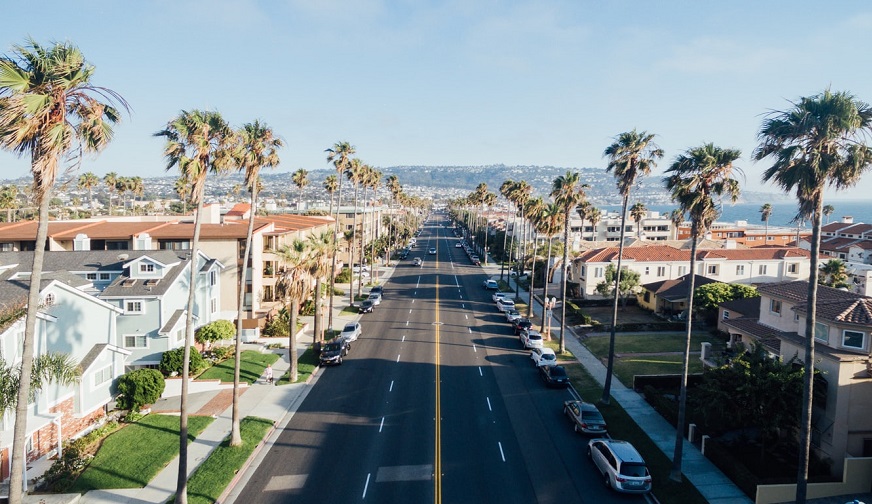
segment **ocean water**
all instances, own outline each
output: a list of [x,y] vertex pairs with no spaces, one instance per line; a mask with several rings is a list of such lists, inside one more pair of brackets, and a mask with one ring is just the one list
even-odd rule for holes
[[[839,222],[843,216],[852,216],[854,223],[863,223],[872,224],[872,196],[868,201],[825,201],[825,203],[833,206],[835,210],[829,217],[829,222]],[[763,203],[738,203],[733,205],[727,204],[723,205],[722,214],[716,221],[723,222],[734,222],[740,220],[746,220],[749,225],[763,225],[760,212]],[[772,211],[769,221],[769,226],[797,226],[792,221],[797,212],[797,203],[781,202],[772,204]],[[667,214],[677,207],[668,205],[649,205],[647,209]],[[599,208],[611,211],[620,211],[620,205],[608,205]],[[827,219],[825,216],[822,222],[827,223]],[[805,227],[809,227],[808,222]]]

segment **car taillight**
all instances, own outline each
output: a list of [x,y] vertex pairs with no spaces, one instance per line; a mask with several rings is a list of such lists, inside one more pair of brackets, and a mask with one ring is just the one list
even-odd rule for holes
[[621,482],[622,483],[627,481],[627,479],[620,476],[616,476],[615,479],[617,482]]

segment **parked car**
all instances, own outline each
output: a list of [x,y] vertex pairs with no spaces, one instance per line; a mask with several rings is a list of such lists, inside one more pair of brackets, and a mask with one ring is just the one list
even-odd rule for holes
[[519,335],[522,345],[525,349],[538,348],[543,348],[543,338],[541,334],[537,331],[531,328],[525,330],[521,331],[520,335]]
[[542,366],[538,367],[539,373],[546,385],[550,387],[563,388],[568,387],[569,383],[569,379],[564,368],[561,366],[554,365],[556,366]]
[[553,366],[557,364],[557,360],[555,352],[549,348],[531,348],[531,359],[534,366]]
[[365,265],[362,266],[362,267],[358,264],[354,264],[352,268],[352,272],[357,273],[361,272],[362,271],[366,272],[370,271],[370,270],[369,266]]
[[627,441],[599,438],[588,441],[588,455],[603,477],[606,485],[619,492],[634,493],[646,493],[651,491],[652,479],[644,460],[636,449]]
[[346,338],[338,337],[326,343],[321,350],[319,357],[319,361],[322,366],[330,364],[341,365],[344,357],[350,352],[350,343]]
[[359,307],[359,312],[362,313],[370,313],[372,312],[375,305],[372,300],[368,299],[363,301],[362,301]]
[[513,309],[508,309],[503,312],[505,315],[507,322],[514,322],[512,321],[521,317],[520,313],[517,310]]
[[455,248],[462,248],[462,244],[458,242],[458,243],[455,244]]
[[353,322],[345,325],[339,337],[347,339],[349,343],[355,341],[360,337],[362,333],[361,326],[359,322]]
[[417,266],[421,266],[423,262],[421,258],[420,257],[416,257],[414,260],[414,265]]
[[506,298],[510,295],[509,293],[501,292],[494,292],[496,293],[492,294],[492,299],[495,303],[501,299],[505,299]]
[[375,293],[371,292],[370,293],[367,299],[367,300],[371,301],[374,306],[378,306],[381,302],[382,300],[382,296],[380,293],[376,292]]
[[514,309],[515,305],[514,300],[508,298],[500,299],[496,302],[497,308],[500,312],[504,312],[508,309]]
[[601,435],[607,433],[607,425],[603,417],[594,404],[584,402],[577,400],[568,400],[564,402],[563,412],[572,420],[575,432],[582,432],[586,434]]
[[474,255],[470,257],[471,262],[475,265],[481,265],[479,257],[476,255]]
[[499,288],[497,281],[490,279],[488,279],[483,281],[483,287],[488,290],[495,290]]
[[530,329],[532,326],[532,322],[528,319],[523,317],[513,321],[512,324],[516,335],[520,335],[521,332]]
[[379,285],[380,286],[375,286],[370,289],[370,295],[375,294],[379,294],[382,298],[383,300],[384,294],[384,290],[383,286]]
[[428,254],[430,255],[434,255],[437,253],[437,249],[435,247],[431,247],[430,249],[429,247]]

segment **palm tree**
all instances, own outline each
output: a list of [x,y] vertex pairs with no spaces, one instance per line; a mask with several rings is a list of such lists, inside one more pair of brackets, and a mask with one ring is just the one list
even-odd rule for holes
[[580,234],[580,240],[584,242],[584,226],[585,220],[587,216],[588,211],[592,208],[592,204],[588,201],[582,201],[576,208],[576,212],[581,219]]
[[826,217],[826,222],[828,225],[829,221],[829,217],[834,213],[835,209],[833,205],[828,204],[823,206],[822,213],[824,217]]
[[117,188],[119,177],[116,172],[110,172],[103,176],[103,181],[106,186],[109,193],[109,207],[108,214],[111,216],[113,213],[112,206],[112,202],[113,196]]
[[[511,194],[515,186],[515,181],[508,179],[501,184],[499,191],[500,195],[504,197],[507,201],[512,202]],[[504,233],[503,250],[505,254],[508,238],[508,222],[504,227]],[[505,258],[501,259],[500,276],[500,280],[503,280],[504,276],[505,262],[506,264]]]
[[[186,175],[182,174],[174,183],[174,189],[179,196],[183,206],[183,214],[187,214],[187,205],[191,191],[191,185]],[[111,203],[111,196],[110,201]]]
[[684,211],[681,209],[674,209],[669,213],[669,218],[673,226],[674,236],[677,240],[678,234],[678,229],[680,225],[684,220]]
[[342,200],[342,181],[346,171],[349,167],[351,158],[357,150],[348,142],[342,141],[334,144],[332,148],[326,149],[328,162],[332,162],[337,172],[338,183],[337,192],[337,202],[334,229],[335,242],[337,249],[332,252],[332,259],[330,277],[330,285],[329,320],[328,325],[332,332],[333,325],[333,294],[335,290],[336,262],[336,258],[338,250],[340,232],[339,225],[339,216]]
[[136,196],[142,197],[144,194],[144,186],[143,179],[139,176],[135,176],[128,179],[128,189],[131,193],[132,197],[132,208],[135,215],[136,205]]
[[[497,197],[495,193],[491,192],[487,192],[482,200],[482,204],[488,207],[488,214],[492,214],[493,208],[497,201]],[[484,220],[484,263],[486,267],[488,264],[488,247],[489,225],[489,221],[487,217]]]
[[[536,246],[538,239],[538,231],[536,224],[541,217],[545,203],[541,197],[530,198],[524,208],[524,212],[523,216],[525,220],[529,221],[534,232],[533,248],[529,287],[529,296],[527,308],[527,317],[532,318],[532,312],[534,293],[535,266],[536,258]],[[526,254],[524,258],[526,261]]]
[[242,324],[250,256],[259,187],[258,181],[261,168],[274,168],[281,163],[277,152],[283,145],[283,141],[277,137],[269,126],[256,120],[254,122],[243,125],[237,133],[237,143],[235,147],[234,157],[240,171],[244,171],[244,183],[250,194],[250,211],[241,272],[239,276],[237,318],[235,347],[232,415],[231,446],[240,446],[242,442],[240,430],[239,398]]
[[297,203],[297,210],[300,211],[302,207],[301,206],[302,197],[303,193],[303,189],[311,183],[308,177],[309,172],[303,168],[299,168],[292,176],[292,181],[297,187],[299,191]]
[[592,207],[588,209],[587,208],[586,213],[587,218],[591,223],[593,231],[592,241],[596,241],[597,235],[597,226],[602,218],[602,214],[601,210],[595,207]]
[[313,343],[324,341],[322,293],[322,281],[329,272],[330,266],[330,253],[335,247],[333,234],[327,231],[322,231],[321,233],[309,235],[307,241],[307,246],[311,256],[310,273],[315,279],[315,311],[314,322]]
[[810,278],[808,282],[803,397],[796,496],[796,501],[803,504],[807,496],[808,461],[810,446],[815,341],[813,337],[816,318],[817,283],[824,188],[828,185],[838,190],[854,186],[872,162],[870,150],[864,141],[872,131],[872,108],[847,92],[832,92],[828,89],[818,95],[800,98],[789,110],[772,112],[764,121],[758,134],[760,143],[754,153],[754,159],[761,160],[772,157],[772,165],[763,173],[763,180],[773,182],[787,193],[795,190],[799,205],[797,220],[811,219],[812,223]]
[[[710,143],[689,150],[678,156],[667,171],[666,186],[670,191],[672,199],[690,217],[692,241],[688,279],[689,286],[687,292],[692,294],[695,288],[697,239],[709,228],[719,214],[719,204],[724,196],[735,202],[739,195],[739,185],[737,180],[732,178],[733,171],[740,172],[732,163],[741,156],[740,150],[719,148]],[[686,389],[693,317],[693,295],[688,297],[686,328],[686,341],[679,398],[679,407],[673,463],[670,478],[680,483],[686,410]]]
[[284,245],[275,252],[279,259],[284,265],[280,271],[276,285],[276,294],[285,301],[286,307],[289,313],[289,339],[288,356],[290,365],[289,380],[292,384],[298,377],[298,368],[296,342],[297,320],[300,304],[308,296],[311,289],[311,277],[309,273],[311,257],[305,241],[295,239],[291,245]]
[[[402,187],[397,176],[395,175],[391,175],[387,178],[385,186],[391,194],[392,199],[391,212],[393,215],[394,208],[397,204],[399,196],[402,192]],[[391,219],[391,228],[389,231],[389,240],[387,257],[389,262],[393,252],[395,232],[393,225],[395,219]]]
[[[346,172],[347,177],[354,187],[354,207],[350,245],[349,260],[352,264],[348,265],[353,269],[355,248],[357,237],[357,226],[358,204],[359,189],[360,183],[364,175],[365,165],[358,157],[351,160],[348,170]],[[354,277],[352,276],[349,291],[349,305],[354,307]],[[358,272],[358,294],[360,294],[360,281],[362,277],[362,271]],[[361,270],[363,265],[361,260],[360,263]]]
[[769,220],[772,214],[772,204],[767,203],[762,205],[759,211],[761,215],[761,219],[765,224],[765,233],[764,244],[768,244],[768,226]]
[[[519,278],[524,270],[526,246],[525,232],[526,230],[526,219],[524,215],[525,207],[530,199],[532,188],[526,181],[522,180],[514,184],[510,194],[511,200],[516,206],[517,210],[514,216],[520,217],[521,223],[520,250],[516,264],[516,269]],[[517,233],[513,225],[512,244],[509,250],[514,250],[515,236]],[[519,283],[516,281],[516,297],[519,297]],[[518,219],[515,218],[516,224]]]
[[565,306],[567,276],[569,260],[569,253],[571,246],[569,241],[570,223],[570,216],[572,212],[585,198],[584,189],[590,185],[580,183],[580,176],[578,172],[573,173],[568,172],[564,175],[560,176],[553,181],[551,196],[555,198],[555,203],[563,209],[563,216],[564,246],[563,253],[561,283],[561,303],[562,309],[559,353],[565,353]]
[[15,184],[10,184],[5,186],[0,187],[0,208],[5,209],[7,213],[6,218],[6,222],[12,222],[13,218],[12,211],[18,207],[18,188]]
[[183,357],[183,367],[180,406],[180,451],[177,487],[175,499],[180,504],[187,504],[187,430],[188,418],[187,403],[190,354],[194,331],[194,304],[198,274],[199,244],[206,179],[208,173],[220,173],[231,167],[233,160],[231,145],[235,138],[234,133],[218,112],[193,110],[183,111],[166,125],[165,129],[153,135],[166,138],[164,153],[168,170],[177,167],[185,178],[191,182],[191,200],[197,205],[190,256],[190,270],[189,289],[186,310],[186,333]]
[[848,286],[847,281],[848,274],[845,262],[839,259],[832,259],[824,263],[820,268],[820,275],[818,281],[819,284],[835,288],[844,288]]
[[609,160],[606,171],[613,172],[616,179],[618,191],[622,198],[621,224],[618,248],[618,257],[616,269],[613,305],[613,312],[610,336],[607,371],[601,403],[610,404],[610,390],[613,373],[614,361],[614,350],[619,298],[620,294],[620,282],[622,271],[622,256],[623,252],[628,202],[632,187],[636,184],[638,178],[649,174],[652,168],[656,167],[656,161],[662,158],[664,153],[653,141],[655,135],[633,129],[632,131],[619,134],[613,143],[605,149],[604,154]]
[[91,172],[87,172],[79,176],[77,183],[78,189],[87,189],[89,197],[88,199],[89,203],[89,208],[93,211],[94,208],[93,201],[92,189],[98,185],[100,181],[99,177]]
[[647,208],[642,202],[638,202],[630,208],[630,214],[636,224],[637,230],[637,238],[641,239],[641,223],[642,219],[646,216],[647,212]]
[[[552,271],[556,266],[552,267],[552,258],[551,254],[554,237],[562,230],[563,210],[562,206],[553,202],[544,204],[541,208],[540,213],[534,217],[534,225],[538,234],[545,235],[548,240],[548,244],[543,279],[543,303],[548,299],[548,287],[553,275]],[[547,317],[544,310],[540,331],[544,334],[546,331]],[[550,331],[547,335],[550,340]]]
[[371,168],[368,176],[369,185],[373,190],[373,205],[371,205],[371,232],[372,236],[370,241],[371,247],[371,253],[373,268],[373,281],[378,282],[378,269],[376,266],[376,252],[375,245],[379,232],[377,216],[375,209],[376,202],[380,203],[378,199],[378,190],[381,185],[381,181],[383,177],[383,172]]
[[[21,156],[29,154],[31,159],[32,192],[39,210],[39,218],[36,236],[21,357],[21,382],[30,384],[33,375],[35,331],[52,188],[56,180],[59,163],[74,153],[80,159],[83,152],[99,152],[112,140],[113,125],[121,119],[115,104],[127,109],[126,101],[115,92],[92,84],[95,67],[87,62],[78,48],[68,43],[56,43],[50,46],[44,46],[29,38],[25,44],[13,46],[11,54],[0,57],[0,147]],[[20,387],[17,398],[13,440],[9,502],[20,502],[22,498],[28,399],[30,395],[29,387]]]

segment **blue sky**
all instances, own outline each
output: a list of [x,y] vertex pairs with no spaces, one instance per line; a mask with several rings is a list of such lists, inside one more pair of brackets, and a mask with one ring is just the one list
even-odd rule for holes
[[[345,139],[356,145],[359,158],[374,166],[515,164],[605,168],[602,152],[616,134],[636,127],[654,133],[667,156],[657,169],[661,172],[678,153],[704,142],[740,149],[747,190],[776,190],[759,182],[766,164],[749,161],[764,113],[790,107],[789,101],[830,89],[847,90],[872,103],[872,4],[862,1],[732,1],[726,2],[575,1],[183,0],[39,0],[4,1],[1,53],[30,36],[39,41],[68,40],[78,45],[97,70],[93,82],[121,93],[133,109],[118,128],[115,141],[99,157],[86,159],[81,170],[156,177],[165,173],[160,140],[151,136],[183,109],[219,110],[234,127],[258,118],[268,123],[287,141],[279,171],[328,169],[323,150]],[[4,152],[0,154],[0,169],[8,178],[27,174],[29,163]],[[860,199],[872,192],[872,172],[855,188],[836,197]]]

